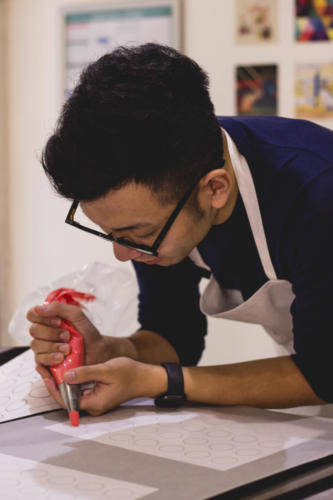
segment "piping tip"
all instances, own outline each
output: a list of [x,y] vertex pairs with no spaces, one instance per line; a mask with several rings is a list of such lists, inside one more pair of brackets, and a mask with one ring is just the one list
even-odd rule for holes
[[63,381],[59,386],[60,392],[67,409],[72,426],[77,426],[79,423],[79,407],[80,389],[80,385],[73,384],[69,384]]
[[69,412],[70,421],[73,427],[74,426],[78,426],[79,424],[79,412],[76,410],[74,410]]

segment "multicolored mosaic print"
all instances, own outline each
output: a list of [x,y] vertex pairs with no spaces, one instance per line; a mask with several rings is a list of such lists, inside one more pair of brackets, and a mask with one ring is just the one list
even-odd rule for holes
[[333,41],[333,0],[295,0],[296,13],[295,26],[295,37],[298,42],[323,41]]

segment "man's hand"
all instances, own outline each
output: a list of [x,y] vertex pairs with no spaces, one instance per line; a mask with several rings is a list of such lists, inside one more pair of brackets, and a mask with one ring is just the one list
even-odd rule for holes
[[80,307],[56,302],[52,303],[40,306],[36,306],[28,311],[27,318],[32,324],[30,327],[30,334],[33,338],[30,345],[35,354],[35,360],[37,365],[55,365],[61,363],[66,355],[70,353],[70,347],[68,343],[70,339],[70,333],[60,327],[62,319],[69,321],[81,334],[84,340],[85,348],[85,365],[94,364],[103,362],[114,357],[121,356],[136,357],[136,350],[134,346],[128,339],[102,336],[82,311]]
[[[167,390],[167,377],[165,369],[161,366],[142,363],[129,358],[120,357],[97,365],[84,366],[70,370],[65,373],[64,380],[70,384],[81,384],[85,382],[94,381],[96,382],[94,389],[86,390],[80,401],[80,409],[85,411],[94,417],[102,414],[128,400],[139,397],[154,397]],[[54,381],[48,371],[43,367],[37,365],[37,370],[42,377],[49,392],[58,403],[64,408],[64,405],[59,392]]]

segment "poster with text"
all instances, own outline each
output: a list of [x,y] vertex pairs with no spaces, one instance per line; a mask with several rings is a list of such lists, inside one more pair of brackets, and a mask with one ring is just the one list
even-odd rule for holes
[[236,0],[236,42],[240,44],[255,43],[262,43],[276,41],[277,35],[277,0]]
[[295,39],[299,42],[322,41],[333,41],[333,0],[295,0],[296,15],[295,24]]
[[298,64],[296,67],[295,90],[295,117],[308,119],[319,118],[333,118],[333,63],[316,63],[312,64]]
[[237,113],[240,115],[277,115],[277,65],[256,65],[254,66],[239,66],[236,68],[237,102]]
[[70,95],[79,78],[81,71],[91,62],[121,45],[138,45],[148,42],[154,42],[174,46],[176,39],[175,14],[172,2],[168,2],[164,5],[128,7],[69,12],[65,14],[65,43],[66,87],[65,92],[66,98]]

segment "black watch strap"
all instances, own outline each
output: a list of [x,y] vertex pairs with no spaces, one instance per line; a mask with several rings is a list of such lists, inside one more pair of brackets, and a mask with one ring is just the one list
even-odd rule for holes
[[166,369],[168,377],[168,388],[166,393],[162,394],[155,398],[155,402],[156,406],[161,407],[168,407],[166,408],[178,407],[185,403],[187,399],[184,390],[184,381],[182,369],[181,365],[178,363],[160,363]]

